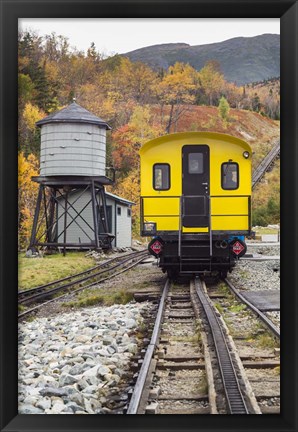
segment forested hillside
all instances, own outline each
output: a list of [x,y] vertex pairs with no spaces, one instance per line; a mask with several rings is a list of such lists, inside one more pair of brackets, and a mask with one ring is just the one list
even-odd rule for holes
[[[137,203],[133,210],[134,230],[138,233],[139,197],[139,160],[138,151],[142,144],[148,140],[166,133],[182,131],[206,130],[223,132],[238,136],[249,142],[254,151],[253,164],[257,164],[273,145],[273,140],[279,136],[279,80],[263,82],[239,87],[226,81],[221,70],[221,65],[215,61],[209,61],[198,71],[188,64],[177,62],[167,70],[155,71],[141,62],[131,62],[128,58],[118,55],[106,58],[97,51],[93,43],[86,54],[70,48],[66,38],[54,34],[44,37],[31,33],[19,34],[19,128],[18,132],[19,172],[20,244],[24,247],[28,240],[34,208],[36,184],[29,181],[31,176],[38,173],[38,164],[40,140],[39,131],[35,126],[35,122],[52,112],[69,104],[75,97],[79,104],[105,120],[112,126],[112,132],[108,134],[107,151],[107,164],[117,167],[117,181],[112,191]],[[266,207],[271,199],[278,205],[278,185],[273,195],[269,193],[256,205]],[[277,222],[275,214],[273,222]]]

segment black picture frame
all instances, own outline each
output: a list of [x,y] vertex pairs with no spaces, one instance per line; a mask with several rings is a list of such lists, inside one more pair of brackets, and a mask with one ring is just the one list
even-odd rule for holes
[[[297,2],[284,0],[209,0],[178,1],[156,0],[147,1],[53,0],[46,1],[34,0],[0,0],[1,28],[1,206],[1,350],[1,420],[0,425],[1,431],[130,431],[224,431],[297,431],[297,345],[297,239],[297,169],[298,163],[297,132],[297,27],[298,10]],[[282,409],[280,415],[224,416],[218,415],[208,416],[158,416],[38,415],[18,415],[17,388],[17,192],[17,40],[18,18],[58,18],[143,18],[280,18],[281,22],[281,211],[281,310],[282,355],[281,382]]]

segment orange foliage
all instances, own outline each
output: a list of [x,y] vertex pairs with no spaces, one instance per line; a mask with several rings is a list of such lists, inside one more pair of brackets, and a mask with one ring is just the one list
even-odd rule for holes
[[138,151],[140,147],[140,142],[133,142],[132,138],[133,132],[133,127],[127,124],[118,129],[113,135],[114,146],[114,150],[112,153],[115,168],[119,170],[122,169],[123,173],[127,173],[131,168],[135,168],[138,164],[139,157],[138,156]]

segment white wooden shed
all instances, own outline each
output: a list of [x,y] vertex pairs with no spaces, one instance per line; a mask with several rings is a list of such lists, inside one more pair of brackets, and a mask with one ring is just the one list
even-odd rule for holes
[[[70,205],[68,212],[70,219],[70,223],[67,229],[67,243],[80,243],[85,244],[91,241],[94,236],[91,228],[93,225],[93,213],[91,199],[91,194],[90,190],[84,191],[76,190],[68,194],[68,201]],[[132,243],[132,219],[131,214],[134,203],[109,192],[105,192],[106,200],[106,208],[109,231],[115,238],[112,243],[112,247],[131,247]],[[64,227],[63,221],[64,205],[64,200],[60,199],[57,208],[58,213],[57,218],[58,222],[57,227],[57,241],[61,237]],[[102,208],[97,208],[99,233],[103,231],[101,217]],[[76,211],[71,208],[74,203]],[[76,217],[79,211],[81,217]]]

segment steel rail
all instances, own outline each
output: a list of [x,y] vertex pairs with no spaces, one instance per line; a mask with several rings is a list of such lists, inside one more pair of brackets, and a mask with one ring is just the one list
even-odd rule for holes
[[21,318],[42,307],[48,304],[56,301],[68,296],[70,296],[90,287],[100,283],[102,283],[113,278],[122,273],[125,272],[134,267],[144,260],[147,256],[143,257],[139,260],[134,263],[130,266],[112,275],[88,285],[79,288],[73,291],[54,298],[36,306],[23,312],[18,315],[18,318]]
[[240,389],[239,383],[230,354],[227,344],[225,335],[223,333],[221,326],[214,310],[203,291],[203,285],[200,279],[196,277],[195,280],[195,289],[204,310],[210,326],[215,346],[222,379],[227,402],[229,408],[230,414],[248,414],[248,410]]
[[95,270],[102,267],[103,268],[110,263],[126,257],[137,255],[145,251],[143,249],[142,251],[138,251],[127,254],[113,258],[110,259],[106,261],[88,269],[78,273],[59,279],[36,287],[25,290],[20,290],[18,291],[18,295],[24,295],[41,290],[42,290],[49,287],[71,279],[86,274]]
[[[30,296],[23,296],[23,298],[20,298],[18,302],[20,304],[32,303],[34,301],[48,297],[60,291],[65,290],[73,286],[98,276],[104,273],[106,273],[112,270],[129,261],[135,257],[135,256],[130,256],[109,268],[100,271],[89,275],[71,282],[63,285],[58,286],[49,290],[44,291],[39,288],[36,289],[37,293]],[[146,251],[142,251],[142,254],[137,255],[146,255],[149,253]]]
[[252,189],[255,189],[254,188],[268,170],[275,160],[279,157],[280,151],[280,140],[277,140],[276,144],[274,146],[271,150],[264,158],[258,166],[253,173],[252,178]]
[[234,286],[228,279],[224,279],[224,281],[235,295],[244,303],[254,312],[255,312],[260,319],[267,325],[269,329],[273,334],[279,338],[280,338],[280,331],[270,319],[262,312],[244,297]]
[[158,311],[155,322],[153,331],[150,342],[147,348],[143,361],[134,389],[127,412],[127,414],[138,414],[138,411],[140,404],[142,396],[150,365],[158,340],[162,322],[165,306],[165,301],[167,297],[169,289],[170,283],[169,279],[167,279],[160,301]]

